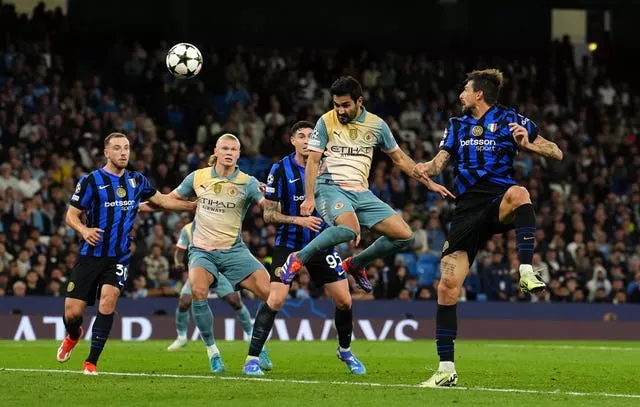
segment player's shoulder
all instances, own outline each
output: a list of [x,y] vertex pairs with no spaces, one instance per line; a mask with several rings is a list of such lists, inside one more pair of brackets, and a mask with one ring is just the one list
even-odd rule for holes
[[517,109],[513,107],[509,107],[501,104],[497,104],[496,107],[496,113],[500,115],[514,115],[518,114]]
[[233,180],[234,183],[243,185],[248,184],[254,183],[259,184],[259,181],[253,176],[243,172],[244,171],[238,171],[238,173],[234,179]]
[[374,113],[370,112],[369,110],[365,110],[364,113],[364,118],[363,122],[366,124],[379,125],[377,126],[381,125],[386,122],[379,116]]

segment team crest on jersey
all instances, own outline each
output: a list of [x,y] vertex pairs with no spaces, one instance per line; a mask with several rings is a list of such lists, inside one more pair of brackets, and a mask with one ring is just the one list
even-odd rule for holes
[[487,126],[487,128],[488,130],[493,133],[497,130],[497,123],[492,123]]
[[372,142],[374,138],[374,135],[371,133],[366,133],[364,137],[364,140],[367,142]]
[[72,292],[74,290],[75,286],[74,282],[69,282],[67,286],[67,292]]
[[358,135],[358,130],[356,129],[349,129],[349,137],[353,140],[357,139]]
[[237,196],[239,192],[237,188],[233,187],[232,187],[228,189],[227,194],[232,197],[233,197]]
[[219,194],[222,190],[223,188],[221,184],[216,184],[213,189],[215,194]]
[[344,207],[344,203],[342,202],[338,202],[334,205],[334,209],[337,210],[339,210],[343,208]]
[[122,187],[118,187],[116,191],[116,193],[119,198],[123,198],[127,195],[127,191]]
[[132,188],[136,188],[136,180],[134,178],[130,178],[128,181]]
[[482,126],[477,125],[472,128],[472,132],[473,136],[478,137],[482,136],[484,130]]

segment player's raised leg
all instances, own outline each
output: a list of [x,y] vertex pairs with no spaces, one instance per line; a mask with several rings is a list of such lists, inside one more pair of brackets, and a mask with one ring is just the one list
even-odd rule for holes
[[214,265],[203,257],[208,253],[191,248],[190,253],[190,262],[189,279],[192,291],[192,301],[191,310],[194,321],[200,332],[200,335],[207,349],[207,353],[209,360],[210,368],[213,373],[221,373],[225,372],[225,367],[215,341],[213,319],[213,314],[207,299],[209,291],[209,286],[214,282],[214,277],[212,273],[208,271],[209,269],[217,271]]
[[86,302],[78,299],[66,297],[64,305],[64,315],[63,320],[67,334],[57,351],[57,360],[62,363],[66,362],[71,356],[73,350],[82,336],[83,332],[82,324],[84,311],[86,307]]
[[346,364],[352,374],[366,374],[366,368],[351,351],[351,344],[353,329],[353,320],[352,301],[349,289],[348,280],[345,279],[326,284],[325,287],[327,294],[333,301],[336,307],[334,317],[335,326],[338,334],[338,340],[337,357]]
[[92,332],[90,353],[84,363],[83,370],[84,374],[97,374],[96,367],[100,356],[103,350],[110,333],[113,323],[115,309],[117,301],[120,295],[120,288],[109,284],[103,284],[100,289],[100,297],[97,316],[93,325]]
[[528,192],[524,187],[518,186],[512,186],[505,193],[500,204],[499,211],[499,218],[502,223],[508,223],[515,222],[516,240],[519,259],[520,288],[522,292],[531,292],[535,293],[545,289],[546,285],[541,278],[539,274],[534,272],[532,265],[532,261],[535,244],[535,222],[536,218],[534,208]]
[[[280,278],[285,284],[289,284],[301,267],[309,261],[312,257],[321,252],[346,242],[352,241],[357,239],[360,232],[360,225],[358,219],[352,205],[345,198],[329,197],[323,194],[323,201],[332,202],[340,202],[341,206],[332,205],[334,214],[328,214],[328,219],[334,219],[334,226],[329,227],[322,232],[301,250],[290,254],[282,267]],[[365,285],[361,286],[365,291],[370,292],[371,288],[367,279]],[[359,286],[362,279],[358,279]],[[334,187],[337,195],[337,187]],[[318,188],[319,193],[322,186]]]
[[467,253],[463,251],[456,251],[443,257],[441,261],[441,279],[437,289],[438,301],[436,316],[436,342],[437,352],[440,358],[440,363],[437,371],[426,381],[420,385],[424,387],[451,387],[457,384],[458,378],[454,363],[454,347],[457,334],[457,299],[464,281],[469,271],[469,261]]
[[187,345],[188,342],[187,333],[189,318],[189,313],[192,303],[192,293],[189,281],[187,281],[181,291],[178,301],[178,306],[176,309],[176,327],[177,337],[172,344],[168,345],[167,351],[176,351]]
[[358,215],[360,222],[382,236],[371,245],[354,257],[346,259],[343,263],[343,268],[349,273],[353,275],[362,275],[366,278],[365,267],[377,258],[385,258],[394,253],[410,248],[414,241],[414,235],[411,229],[404,220],[387,205],[368,191],[361,194],[362,206]]

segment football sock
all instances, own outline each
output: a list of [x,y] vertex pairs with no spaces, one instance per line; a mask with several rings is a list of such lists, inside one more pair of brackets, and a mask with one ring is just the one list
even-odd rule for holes
[[436,340],[437,352],[440,357],[440,362],[453,362],[454,358],[454,344],[457,334],[457,305],[442,305],[438,304],[436,315]]
[[215,345],[213,318],[213,314],[207,300],[199,300],[193,299],[191,309],[193,318],[200,332],[200,336],[207,347]]
[[266,303],[262,303],[260,306],[256,315],[248,353],[249,357],[258,357],[263,348],[263,347],[272,328],[277,312],[271,309]]
[[535,234],[536,230],[535,225],[535,212],[532,204],[526,204],[516,208],[515,213],[516,241],[520,264],[530,265],[532,262],[535,244]]
[[114,314],[103,314],[98,312],[97,316],[93,325],[90,352],[86,361],[96,365],[110,333],[113,323]]
[[189,311],[180,311],[180,308],[176,308],[176,329],[178,337],[184,338],[187,334],[188,323],[189,319]]
[[352,263],[357,269],[361,269],[365,267],[377,258],[384,258],[398,251],[411,247],[415,239],[413,233],[409,239],[397,240],[392,240],[384,236],[379,238],[370,246],[357,255],[352,257]]
[[353,230],[345,226],[339,225],[327,228],[296,254],[296,258],[304,264],[312,257],[319,252],[333,247],[339,244],[356,239],[357,235]]
[[252,333],[252,326],[251,317],[249,311],[246,306],[246,305],[243,304],[241,308],[237,311],[237,317],[241,324],[245,333],[250,336]]
[[353,325],[353,317],[352,308],[347,310],[343,310],[336,308],[335,313],[334,320],[337,332],[338,332],[338,339],[339,345],[341,349],[348,350],[350,347],[352,337]]
[[70,338],[75,341],[80,337],[80,328],[83,322],[83,316],[69,320],[63,317],[63,320],[66,330]]

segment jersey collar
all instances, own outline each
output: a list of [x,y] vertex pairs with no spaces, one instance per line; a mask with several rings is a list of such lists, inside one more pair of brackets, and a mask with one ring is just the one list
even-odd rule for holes
[[365,117],[367,112],[364,106],[361,106],[362,111],[360,115],[352,121],[360,122],[361,123],[365,121]]
[[215,163],[211,168],[211,175],[213,178],[217,178],[223,180],[234,180],[238,175],[240,171],[238,166],[236,164],[235,171],[228,177],[219,177],[216,172],[215,169]]
[[290,161],[300,169],[304,171],[305,169],[306,168],[302,166],[296,161],[295,156],[295,151],[289,155]]

